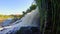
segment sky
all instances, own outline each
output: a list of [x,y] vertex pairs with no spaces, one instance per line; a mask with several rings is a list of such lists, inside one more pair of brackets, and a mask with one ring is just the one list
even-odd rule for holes
[[0,0],[0,14],[8,15],[13,14],[22,14],[22,11],[26,11],[31,5],[33,1],[34,0]]

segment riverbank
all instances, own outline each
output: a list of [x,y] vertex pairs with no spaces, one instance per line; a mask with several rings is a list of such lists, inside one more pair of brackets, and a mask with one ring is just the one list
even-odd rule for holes
[[5,22],[6,18],[1,18],[0,16],[0,25],[4,20]]
[[20,15],[0,15],[0,24],[4,21],[9,18],[11,18],[15,19],[15,18],[19,19],[23,16],[19,14]]

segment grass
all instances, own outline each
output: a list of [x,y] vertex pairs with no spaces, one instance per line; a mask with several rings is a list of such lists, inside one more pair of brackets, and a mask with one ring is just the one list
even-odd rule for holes
[[17,18],[22,18],[22,15],[0,15],[0,23],[1,23],[5,20],[9,18],[14,18],[12,19]]
[[1,23],[5,20],[7,19],[5,18],[0,17],[0,23]]

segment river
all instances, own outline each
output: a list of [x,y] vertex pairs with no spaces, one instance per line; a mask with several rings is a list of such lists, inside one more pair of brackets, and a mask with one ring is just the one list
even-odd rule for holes
[[[0,34],[14,34],[22,27],[40,27],[40,26],[39,22],[40,24],[39,20],[40,18],[38,8],[34,9],[36,10],[32,10],[32,12],[28,13],[22,18],[19,20],[18,20],[12,24],[12,25],[0,28]],[[17,22],[18,22],[18,23],[17,24]]]

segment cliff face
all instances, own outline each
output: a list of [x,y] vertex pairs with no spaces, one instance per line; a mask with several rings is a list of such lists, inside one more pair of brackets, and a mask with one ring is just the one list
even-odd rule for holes
[[42,33],[43,34],[58,34],[60,31],[60,15],[59,17],[60,13],[60,9],[59,11],[60,7],[60,1],[59,3],[60,0],[35,0],[37,5],[38,5],[40,14],[40,29]]

